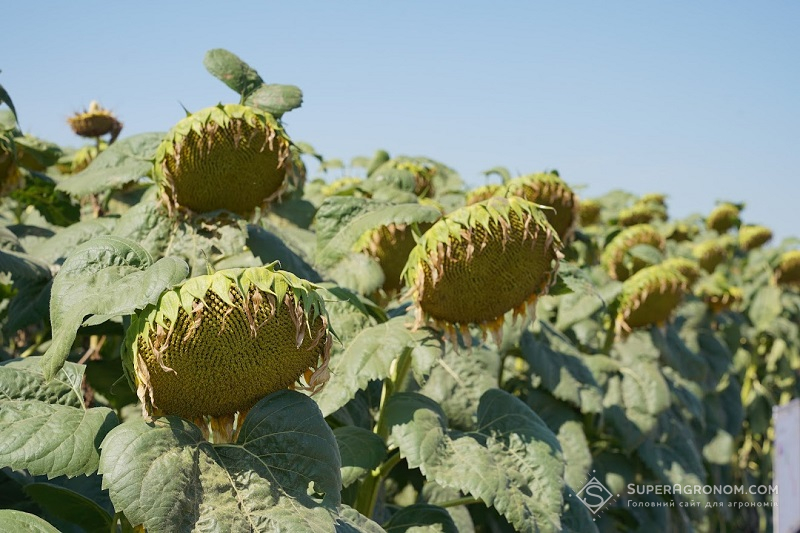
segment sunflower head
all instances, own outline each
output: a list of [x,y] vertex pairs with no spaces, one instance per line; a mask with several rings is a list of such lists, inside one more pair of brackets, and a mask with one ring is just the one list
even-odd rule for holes
[[88,110],[75,114],[67,119],[69,125],[73,132],[82,137],[91,138],[99,137],[110,133],[113,141],[121,131],[123,124],[116,118],[112,112],[101,107],[96,101],[92,101],[89,106]]
[[612,278],[620,281],[624,281],[636,272],[649,264],[628,252],[636,245],[649,245],[663,252],[665,248],[665,240],[654,227],[647,224],[640,224],[621,230],[606,247],[601,258],[601,263]]
[[566,242],[570,240],[578,221],[580,207],[577,195],[559,176],[553,173],[536,173],[516,178],[508,182],[505,188],[509,194],[519,196],[531,202],[549,208],[544,210],[548,220],[558,234],[562,241]]
[[669,319],[689,289],[689,281],[678,271],[660,264],[644,268],[633,275],[623,283],[615,324],[617,335],[623,335],[633,329],[665,324]]
[[739,304],[742,300],[743,294],[740,288],[731,285],[724,276],[717,274],[706,278],[696,287],[695,291],[696,295],[704,301],[712,313],[718,313],[731,308]]
[[740,224],[740,216],[741,208],[734,204],[726,202],[720,204],[713,209],[706,219],[706,225],[708,229],[714,230],[721,234],[725,233],[730,229]]
[[623,227],[629,227],[640,224],[647,224],[656,220],[666,220],[666,212],[664,207],[659,204],[641,203],[636,203],[632,206],[621,210],[618,215],[618,224]]
[[740,227],[738,239],[740,248],[745,251],[750,251],[761,247],[772,239],[773,235],[770,229],[766,227],[757,225],[745,225]]
[[452,338],[457,327],[464,331],[471,325],[477,325],[484,333],[491,332],[498,337],[507,311],[515,310],[515,316],[532,307],[540,295],[546,294],[555,277],[561,252],[561,241],[542,210],[532,203],[518,197],[494,197],[482,202],[461,208],[442,218],[426,231],[410,254],[403,274],[417,308],[419,326],[429,318]]
[[474,188],[466,194],[466,204],[471,205],[485,200],[494,196],[503,189],[503,186],[499,184],[487,184]]
[[728,240],[724,238],[715,238],[697,244],[693,247],[692,254],[698,261],[700,265],[705,271],[710,273],[714,271],[718,265],[722,263],[728,259],[729,255],[730,244]]
[[291,181],[297,182],[289,139],[273,116],[258,109],[234,104],[210,107],[189,115],[173,127],[156,150],[154,174],[165,199],[171,208],[181,207],[196,212],[208,212],[223,209],[245,216],[250,214],[256,207],[264,205],[278,198]]
[[124,365],[147,414],[173,414],[192,419],[208,416],[223,417],[247,410],[264,396],[284,388],[301,388],[316,392],[327,380],[331,341],[324,304],[314,285],[287,272],[279,271],[270,266],[224,270],[209,275],[192,278],[161,295],[156,304],[150,305],[135,315],[127,332],[123,352]]
[[584,227],[594,225],[600,222],[601,209],[601,205],[598,201],[589,199],[583,199],[580,201],[579,214],[580,225]]
[[791,250],[780,255],[777,268],[775,270],[775,278],[778,284],[787,286],[791,286],[800,288],[800,250]]

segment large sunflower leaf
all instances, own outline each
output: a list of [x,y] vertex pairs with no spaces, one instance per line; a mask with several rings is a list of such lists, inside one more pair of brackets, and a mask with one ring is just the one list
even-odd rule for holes
[[391,430],[390,445],[396,446],[411,468],[419,468],[425,477],[444,487],[451,487],[481,499],[488,505],[492,506],[521,532],[560,531],[561,521],[564,464],[558,439],[541,419],[526,405],[507,392],[492,388],[483,395],[478,411],[478,430],[473,432],[449,431],[445,415],[434,401],[417,393],[398,393],[387,403],[386,414]]
[[386,457],[387,450],[382,438],[368,429],[352,426],[344,426],[333,430],[341,456],[343,488],[359,480],[378,467]]
[[50,280],[51,276],[50,269],[46,263],[30,255],[20,252],[16,252],[8,250],[0,250],[0,274],[5,273],[9,274],[16,288],[28,284],[37,285]]
[[153,165],[156,149],[166,134],[162,132],[151,132],[136,135],[119,140],[112,144],[95,158],[86,169],[60,182],[55,188],[76,197],[80,197],[121,188],[126,184],[147,176],[152,176]]
[[387,533],[405,533],[409,531],[416,533],[458,533],[458,529],[446,509],[427,503],[418,503],[403,508],[396,512],[391,517],[383,526]]
[[86,219],[60,230],[48,239],[39,242],[28,248],[29,254],[48,264],[60,264],[69,253],[77,246],[95,237],[111,233],[116,222],[113,218]]
[[592,466],[592,456],[588,441],[584,431],[582,418],[576,411],[564,402],[557,400],[547,393],[539,390],[534,390],[528,395],[527,403],[545,422],[556,435],[562,448],[565,462],[565,480],[567,484],[577,490],[583,485]]
[[40,533],[60,533],[57,529],[43,519],[31,514],[25,512],[12,509],[0,509],[0,530],[11,532]]
[[540,335],[535,335],[530,332],[524,332],[520,345],[523,355],[529,363],[532,375],[541,380],[541,385],[556,398],[567,402],[575,406],[585,413],[602,413],[603,393],[585,362],[585,357],[565,339],[544,323]]
[[58,372],[52,380],[46,381],[40,366],[41,358],[32,357],[22,360],[11,360],[0,364],[0,434],[6,435],[0,442],[0,466],[28,470],[32,475],[62,476],[74,476],[96,472],[99,459],[98,445],[103,438],[118,422],[115,413],[109,409],[101,407],[86,409],[83,403],[81,384],[84,368],[80,365],[68,364]]
[[35,482],[25,486],[24,492],[51,516],[58,520],[80,527],[82,531],[93,533],[107,532],[111,530],[112,524],[112,515],[97,503],[85,496],[69,488],[46,482]]
[[135,242],[118,237],[102,236],[82,244],[67,258],[53,283],[51,298],[51,322],[53,330],[53,340],[45,355],[43,366],[45,377],[49,379],[60,369],[67,357],[81,325],[96,325],[116,316],[131,314],[151,303],[155,303],[162,292],[182,281],[188,275],[188,267],[183,261],[170,257],[161,259],[154,264],[148,253]]
[[[336,441],[315,403],[304,395],[291,391],[279,391],[263,399],[251,409],[236,442],[229,444],[212,444],[204,440],[199,429],[185,420],[170,416],[148,423],[142,420],[125,423],[111,432],[103,442],[100,469],[115,508],[123,511],[133,525],[143,524],[150,533],[213,528],[234,533],[271,530],[292,531],[360,531],[368,529],[349,520],[349,513],[340,514],[340,460]],[[324,497],[310,496],[310,489]]]
[[225,49],[218,48],[207,51],[204,57],[203,64],[210,73],[245,99],[264,83],[259,73],[236,55]]
[[[703,486],[707,478],[707,474],[703,464],[703,457],[694,442],[690,428],[683,423],[673,413],[667,413],[659,419],[659,431],[657,435],[648,439],[636,450],[637,454],[653,473],[659,481],[666,485],[695,486]],[[708,499],[706,495],[695,493],[691,499],[704,504]],[[702,512],[699,508],[689,507],[690,511]],[[675,495],[675,499],[683,499],[682,495]]]
[[421,388],[420,392],[436,401],[448,418],[451,427],[464,430],[475,429],[478,408],[481,396],[488,390],[497,386],[501,357],[498,353],[483,346],[473,347],[469,354],[456,352],[451,344],[447,344],[445,353],[431,371],[430,376]]
[[287,246],[279,236],[260,226],[251,224],[247,226],[247,245],[255,257],[259,258],[265,265],[278,260],[281,269],[289,271],[304,279],[315,283],[321,281],[320,275],[300,256]]
[[412,331],[406,325],[407,317],[397,317],[384,323],[363,329],[343,351],[333,356],[331,360],[331,378],[322,391],[315,396],[325,417],[343,406],[353,398],[358,390],[365,389],[370,381],[383,379],[389,376],[392,363],[406,349],[411,349],[412,369],[421,377],[427,374],[442,354],[442,344],[431,330],[423,329]]

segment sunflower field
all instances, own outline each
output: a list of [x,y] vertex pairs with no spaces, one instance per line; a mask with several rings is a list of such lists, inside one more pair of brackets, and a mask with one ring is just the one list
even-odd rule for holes
[[[483,532],[762,531],[772,529],[774,428],[771,409],[798,397],[800,358],[800,249],[795,239],[773,244],[771,230],[748,221],[745,204],[721,201],[712,212],[679,220],[670,218],[665,195],[616,192],[585,198],[554,170],[514,176],[502,166],[487,171],[487,185],[470,189],[452,167],[429,157],[393,155],[383,150],[348,162],[323,157],[310,145],[291,138],[281,118],[303,102],[299,87],[266,83],[252,67],[227,50],[215,49],[205,54],[205,69],[232,89],[231,102],[191,111],[168,131],[125,136],[122,118],[95,102],[67,122],[87,144],[72,151],[20,131],[12,97],[0,86],[0,482],[0,531],[146,532]],[[306,165],[315,160],[320,172],[341,174],[336,180],[307,177]],[[708,487],[756,487],[760,490],[712,490]]]

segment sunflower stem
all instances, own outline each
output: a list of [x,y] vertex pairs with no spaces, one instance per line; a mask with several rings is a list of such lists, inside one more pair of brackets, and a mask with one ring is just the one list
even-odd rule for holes
[[468,505],[478,503],[483,503],[483,500],[470,496],[466,496],[464,497],[458,498],[439,503],[435,503],[434,505],[444,508],[454,507],[464,505]]
[[[406,347],[397,359],[389,376],[384,380],[379,411],[373,431],[385,441],[388,437],[390,428],[388,424],[386,408],[392,395],[403,388],[410,369],[412,348]],[[367,478],[363,481],[358,493],[354,507],[362,514],[368,517],[373,515],[378,495],[384,478],[400,460],[399,452],[391,456],[377,469],[371,472]]]

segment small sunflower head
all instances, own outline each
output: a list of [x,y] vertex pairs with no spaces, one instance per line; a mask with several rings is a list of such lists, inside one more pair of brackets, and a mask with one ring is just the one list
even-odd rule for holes
[[586,227],[600,223],[601,208],[601,204],[595,200],[587,199],[583,199],[580,201],[579,212],[579,217],[580,225]]
[[728,240],[723,238],[715,238],[696,244],[692,251],[693,256],[697,259],[700,265],[705,271],[710,273],[714,271],[718,265],[722,263],[728,259],[730,254],[730,244]]
[[742,300],[743,294],[740,288],[730,285],[726,278],[721,275],[714,275],[706,278],[698,285],[695,291],[696,295],[705,302],[712,313],[718,313],[731,308],[739,304]]
[[[381,267],[385,278],[383,289],[387,294],[394,294],[403,287],[402,273],[411,251],[416,245],[413,225],[402,223],[390,223],[373,229],[367,232],[355,243],[353,251],[365,253],[377,261]],[[432,226],[432,223],[419,223],[418,232],[423,233]]]
[[553,173],[536,173],[518,177],[508,182],[505,188],[508,193],[525,199],[535,204],[550,208],[544,210],[548,220],[558,234],[562,241],[566,242],[570,240],[578,222],[580,208],[578,198],[572,189],[557,175]]
[[683,242],[692,240],[698,235],[699,229],[696,225],[683,222],[676,222],[668,231],[667,238],[672,241],[677,242]]
[[247,217],[255,208],[275,200],[281,195],[290,181],[297,182],[289,140],[283,129],[273,116],[258,109],[236,104],[228,104],[203,109],[186,117],[173,127],[156,150],[154,176],[170,208],[182,207],[200,213],[224,209]]
[[666,208],[666,195],[659,193],[648,193],[643,195],[637,200],[636,204],[653,205],[658,205],[662,207]]
[[619,301],[618,311],[615,323],[617,335],[623,335],[634,329],[667,323],[689,289],[689,281],[678,271],[660,264],[644,268],[629,278],[623,283]]
[[800,288],[800,250],[794,250],[782,253],[779,258],[778,265],[775,271],[775,278],[778,284]]
[[[516,315],[531,309],[540,295],[546,294],[556,275],[562,247],[559,237],[547,220],[545,213],[534,204],[518,197],[495,197],[458,209],[436,222],[422,237],[409,256],[404,272],[404,278],[415,302],[419,326],[429,319],[446,331],[448,337],[454,338],[456,326],[464,333],[470,325],[477,325],[485,333],[490,332],[499,338],[505,313],[514,309]],[[467,342],[471,336],[465,334]]]
[[494,196],[502,190],[503,186],[499,184],[487,184],[474,188],[466,194],[466,205],[471,205],[485,200]]
[[618,224],[623,227],[629,227],[640,224],[647,224],[656,220],[666,220],[666,211],[664,207],[658,204],[635,203],[633,206],[621,210],[618,215]]
[[665,248],[665,240],[654,227],[647,224],[640,224],[621,230],[605,248],[601,258],[601,263],[612,278],[620,281],[624,281],[636,272],[648,265],[645,261],[628,253],[636,245],[649,245],[663,252]]
[[316,393],[327,380],[331,341],[324,304],[314,285],[287,272],[279,271],[270,266],[223,270],[210,275],[192,278],[161,295],[156,304],[150,305],[135,315],[127,332],[123,352],[123,363],[147,414],[174,414],[190,419],[207,416],[226,417],[248,409],[266,395],[284,388],[302,388]]
[[96,101],[92,101],[88,109],[81,113],[77,113],[67,119],[69,125],[73,132],[82,137],[89,138],[96,138],[110,133],[113,141],[121,131],[123,124],[116,118],[112,112],[101,107]]
[[713,209],[706,219],[706,224],[707,228],[717,231],[719,234],[723,234],[732,228],[740,225],[740,216],[741,208],[734,204],[726,202],[720,204]]
[[773,235],[771,230],[763,226],[755,225],[745,225],[740,227],[739,232],[739,247],[745,251],[750,251],[759,248],[771,240]]

